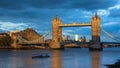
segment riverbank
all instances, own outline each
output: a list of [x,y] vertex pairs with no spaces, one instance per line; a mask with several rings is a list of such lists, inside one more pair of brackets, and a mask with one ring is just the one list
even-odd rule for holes
[[17,47],[5,46],[0,46],[0,49],[48,49],[48,48],[41,46],[21,46]]

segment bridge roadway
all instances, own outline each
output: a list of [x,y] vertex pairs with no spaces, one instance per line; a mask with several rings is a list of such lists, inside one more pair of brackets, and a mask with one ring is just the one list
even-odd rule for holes
[[[62,40],[61,45],[70,44],[74,43],[79,45],[82,44],[90,44],[90,42],[86,42],[74,41],[63,41]],[[120,42],[101,42],[101,44],[120,44]]]
[[120,42],[100,42],[103,44],[120,44]]
[[85,26],[92,26],[91,23],[74,23],[70,24],[62,24],[57,26],[62,27],[79,27],[82,26],[80,27]]
[[86,42],[74,41],[63,41],[62,40],[61,45],[69,44],[73,44],[72,43],[80,45],[81,44],[90,44],[90,42]]
[[[63,41],[59,43],[62,45],[68,44],[72,44],[72,43],[80,45],[81,44],[90,44],[90,42],[86,42],[74,41]],[[41,42],[43,43],[18,43],[18,45],[49,45],[49,43],[45,42]],[[101,44],[109,44],[107,45],[112,44],[120,44],[120,42],[101,42]]]
[[18,43],[18,45],[48,45],[50,43],[44,42],[40,43]]

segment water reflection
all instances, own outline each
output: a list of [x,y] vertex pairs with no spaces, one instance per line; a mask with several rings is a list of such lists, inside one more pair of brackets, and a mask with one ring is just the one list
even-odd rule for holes
[[94,52],[90,52],[91,56],[92,66],[91,68],[100,68],[100,62],[101,64],[100,59],[101,52],[99,51],[92,51]]
[[[68,48],[63,51],[59,51],[53,50],[54,51],[44,50],[0,50],[0,68],[107,68],[107,67],[103,65],[108,64],[113,64],[118,61],[119,58],[120,60],[120,48],[116,49],[118,48],[110,48],[105,49],[101,52],[89,52],[89,50],[88,49],[84,49],[80,48],[82,49],[77,48],[73,49]],[[36,55],[40,55],[42,53],[46,53],[50,54],[50,58],[44,58],[32,59],[31,57]]]
[[12,67],[15,68],[17,67],[16,62],[17,64],[17,58],[15,57],[13,58],[12,59],[12,64],[13,62]]
[[52,68],[62,68],[62,60],[61,55],[61,51],[57,50],[53,50],[52,53]]
[[[26,56],[28,57],[22,55],[24,55],[20,50],[20,52],[17,50],[12,50],[11,57],[12,55],[11,60],[11,68],[19,68],[17,67],[26,68],[33,68],[34,65],[34,61],[32,61],[31,57]],[[23,63],[23,61],[24,61],[24,62]]]

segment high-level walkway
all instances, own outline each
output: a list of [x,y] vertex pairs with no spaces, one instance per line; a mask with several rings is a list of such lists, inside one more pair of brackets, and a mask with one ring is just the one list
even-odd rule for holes
[[61,24],[57,26],[62,27],[79,27],[82,26],[80,27],[85,26],[92,26],[91,23],[73,23],[69,24]]

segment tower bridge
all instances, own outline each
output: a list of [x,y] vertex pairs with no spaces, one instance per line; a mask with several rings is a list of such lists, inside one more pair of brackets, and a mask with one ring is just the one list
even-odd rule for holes
[[[52,41],[51,41],[48,43],[44,42],[46,41],[40,42],[40,40],[46,37],[50,34],[51,34],[51,31],[49,31],[44,35],[42,36],[45,36],[41,38],[41,37],[32,41],[28,41],[24,39],[21,38],[17,39],[17,35],[15,34],[12,35],[13,41],[14,39],[12,46],[16,47],[17,44],[16,43],[17,41],[15,40],[22,40],[22,43],[18,43],[18,44],[25,45],[37,45],[44,44],[48,44],[51,46],[49,47],[55,49],[59,49],[63,48],[63,45],[68,44],[74,43],[81,44],[88,44],[90,49],[95,49],[100,50],[102,49],[102,45],[100,44],[120,44],[120,43],[118,43],[110,42],[112,43],[108,42],[101,42],[100,39],[100,29],[101,29],[100,25],[100,21],[102,20],[100,18],[97,14],[93,16],[90,22],[86,22],[82,23],[84,22],[78,23],[74,22],[74,23],[67,24],[63,24],[61,18],[60,20],[58,16],[52,20]],[[92,40],[90,42],[86,42],[72,41],[67,42],[63,41],[62,40],[62,28],[69,27],[89,27],[87,26],[91,27],[92,35],[91,33]],[[113,39],[117,40],[120,40],[118,39],[119,38],[115,39],[115,37],[110,34],[103,29],[101,30],[107,35]]]
[[90,44],[90,49],[94,49],[101,50],[102,48],[102,46],[100,44],[100,21],[101,21],[99,16],[96,14],[96,15],[92,17],[92,21],[87,23],[80,23],[66,24],[62,24],[62,20],[58,18],[60,17],[56,16],[56,18],[52,20],[52,42],[50,46],[52,48],[57,49],[62,48],[61,41],[62,43],[62,28],[65,27],[83,27],[90,26],[92,29],[92,40]]

